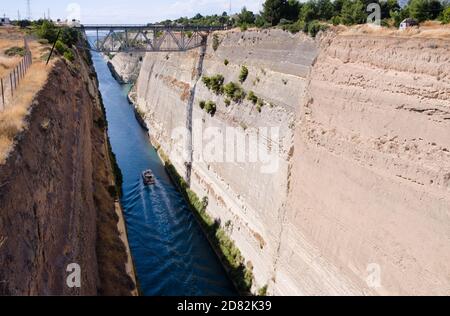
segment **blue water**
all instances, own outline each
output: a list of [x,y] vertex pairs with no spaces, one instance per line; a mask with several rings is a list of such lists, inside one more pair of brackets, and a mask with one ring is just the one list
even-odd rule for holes
[[[183,198],[171,182],[156,152],[150,143],[148,136],[135,119],[134,113],[126,98],[130,86],[118,84],[111,75],[103,58],[97,53],[92,54],[100,85],[100,91],[104,100],[109,128],[109,135],[113,150],[123,174],[123,196],[122,201],[132,256],[136,267],[137,277],[143,294],[149,296],[162,296],[237,295],[223,268]],[[144,187],[140,174],[147,169],[152,169],[157,179],[156,187]]]

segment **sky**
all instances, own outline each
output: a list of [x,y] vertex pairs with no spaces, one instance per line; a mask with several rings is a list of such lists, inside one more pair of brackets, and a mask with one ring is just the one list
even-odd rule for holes
[[[203,15],[210,14],[220,14],[224,11],[229,12],[230,0],[120,0],[85,0],[71,1],[61,0],[57,1],[51,0],[31,0],[31,11],[33,19],[41,18],[48,14],[48,9],[50,9],[50,17],[55,20],[59,18],[62,20],[81,17],[81,22],[86,24],[93,23],[112,23],[135,24],[149,23],[186,16],[191,17],[198,13]],[[21,0],[12,1],[8,0],[0,0],[0,16],[5,15],[12,19],[17,19],[19,11],[22,18],[27,18],[27,0]],[[232,13],[239,12],[244,5],[255,13],[261,10],[263,0],[231,0]]]

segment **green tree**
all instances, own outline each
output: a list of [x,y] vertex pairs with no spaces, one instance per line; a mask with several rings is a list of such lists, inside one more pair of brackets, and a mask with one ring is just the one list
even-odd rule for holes
[[443,7],[439,0],[410,0],[408,5],[410,17],[415,19],[420,22],[422,22],[426,20],[435,19],[439,16],[442,11]]
[[78,42],[79,36],[79,32],[76,30],[72,28],[65,27],[61,29],[61,31],[60,38],[62,42],[70,47]]
[[320,20],[329,20],[333,17],[334,11],[334,7],[331,1],[332,0],[317,0],[316,5],[317,18]]
[[309,1],[303,5],[300,11],[299,18],[301,21],[308,22],[318,18],[316,2],[312,1]]
[[263,9],[262,14],[266,21],[270,23],[273,26],[277,25],[285,13],[287,2],[286,0],[266,0],[263,5]]
[[341,14],[341,22],[346,25],[361,24],[365,22],[367,18],[367,15],[365,9],[364,3],[360,0],[345,0],[342,7]]
[[429,19],[430,15],[428,11],[428,1],[426,0],[411,0],[408,5],[410,17],[411,17],[415,19],[420,22],[424,21],[428,19]]
[[47,39],[50,43],[54,43],[56,40],[57,35],[57,31],[53,23],[49,21],[45,20],[41,25],[38,30],[37,33],[40,38],[42,38]]
[[296,21],[298,18],[300,12],[301,6],[300,2],[297,0],[288,0],[283,14],[283,18],[284,18],[291,21]]
[[245,5],[242,9],[240,14],[238,14],[237,21],[238,25],[253,24],[254,24],[255,20],[255,16],[253,12],[246,9]]
[[342,10],[343,5],[346,0],[334,0],[333,4],[334,10],[334,16],[339,16]]
[[397,11],[396,10],[392,10],[390,11],[390,15],[393,20],[394,24],[395,27],[399,27],[400,24],[404,19],[409,17],[409,11],[408,7],[406,7]]
[[381,18],[384,19],[392,17],[391,15],[391,11],[392,12],[400,11],[400,7],[397,0],[389,0],[383,1],[379,0],[377,1],[380,6],[381,10]]
[[442,23],[446,24],[449,23],[450,23],[450,6],[446,8],[442,13],[441,19]]
[[266,25],[270,26],[270,24],[268,24],[268,23],[262,15],[256,15],[255,20],[255,24],[258,28],[262,28],[266,26]]

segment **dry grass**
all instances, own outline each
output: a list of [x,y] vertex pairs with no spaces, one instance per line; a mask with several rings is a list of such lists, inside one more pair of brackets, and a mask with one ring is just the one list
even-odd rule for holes
[[[47,45],[40,44],[35,40],[30,40],[29,45],[33,55],[33,63],[20,83],[13,98],[9,101],[5,110],[0,112],[0,164],[3,164],[13,149],[15,136],[26,128],[25,119],[28,113],[33,100],[38,91],[42,88],[47,79],[49,71],[52,67],[54,63],[53,61],[47,68],[41,56],[47,51]],[[10,68],[14,66],[21,58],[8,58],[3,54],[4,50],[22,43],[23,47],[23,38],[25,34],[17,29],[11,28],[9,29],[0,29],[0,51],[2,55],[0,55],[0,74],[2,74],[2,69],[8,73]]]
[[428,21],[417,27],[413,27],[406,30],[401,31],[396,28],[380,28],[371,26],[366,24],[362,25],[358,25],[349,27],[341,26],[334,27],[341,35],[345,35],[349,36],[356,35],[379,36],[404,37],[419,38],[432,38],[450,40],[450,25],[443,25],[438,22],[434,21]]

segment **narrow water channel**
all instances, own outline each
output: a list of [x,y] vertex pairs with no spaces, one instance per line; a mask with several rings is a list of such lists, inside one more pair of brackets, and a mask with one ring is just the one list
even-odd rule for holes
[[[213,250],[183,198],[171,182],[155,150],[150,143],[147,134],[136,121],[132,107],[128,103],[126,96],[129,89],[129,85],[120,85],[112,76],[102,56],[93,52],[93,59],[100,85],[100,89],[106,110],[110,138],[113,150],[123,174],[123,196],[122,201],[130,245],[142,294],[150,296],[155,295],[167,296],[232,295],[237,294]],[[144,187],[141,178],[141,171],[151,168],[158,180],[155,187]]]

